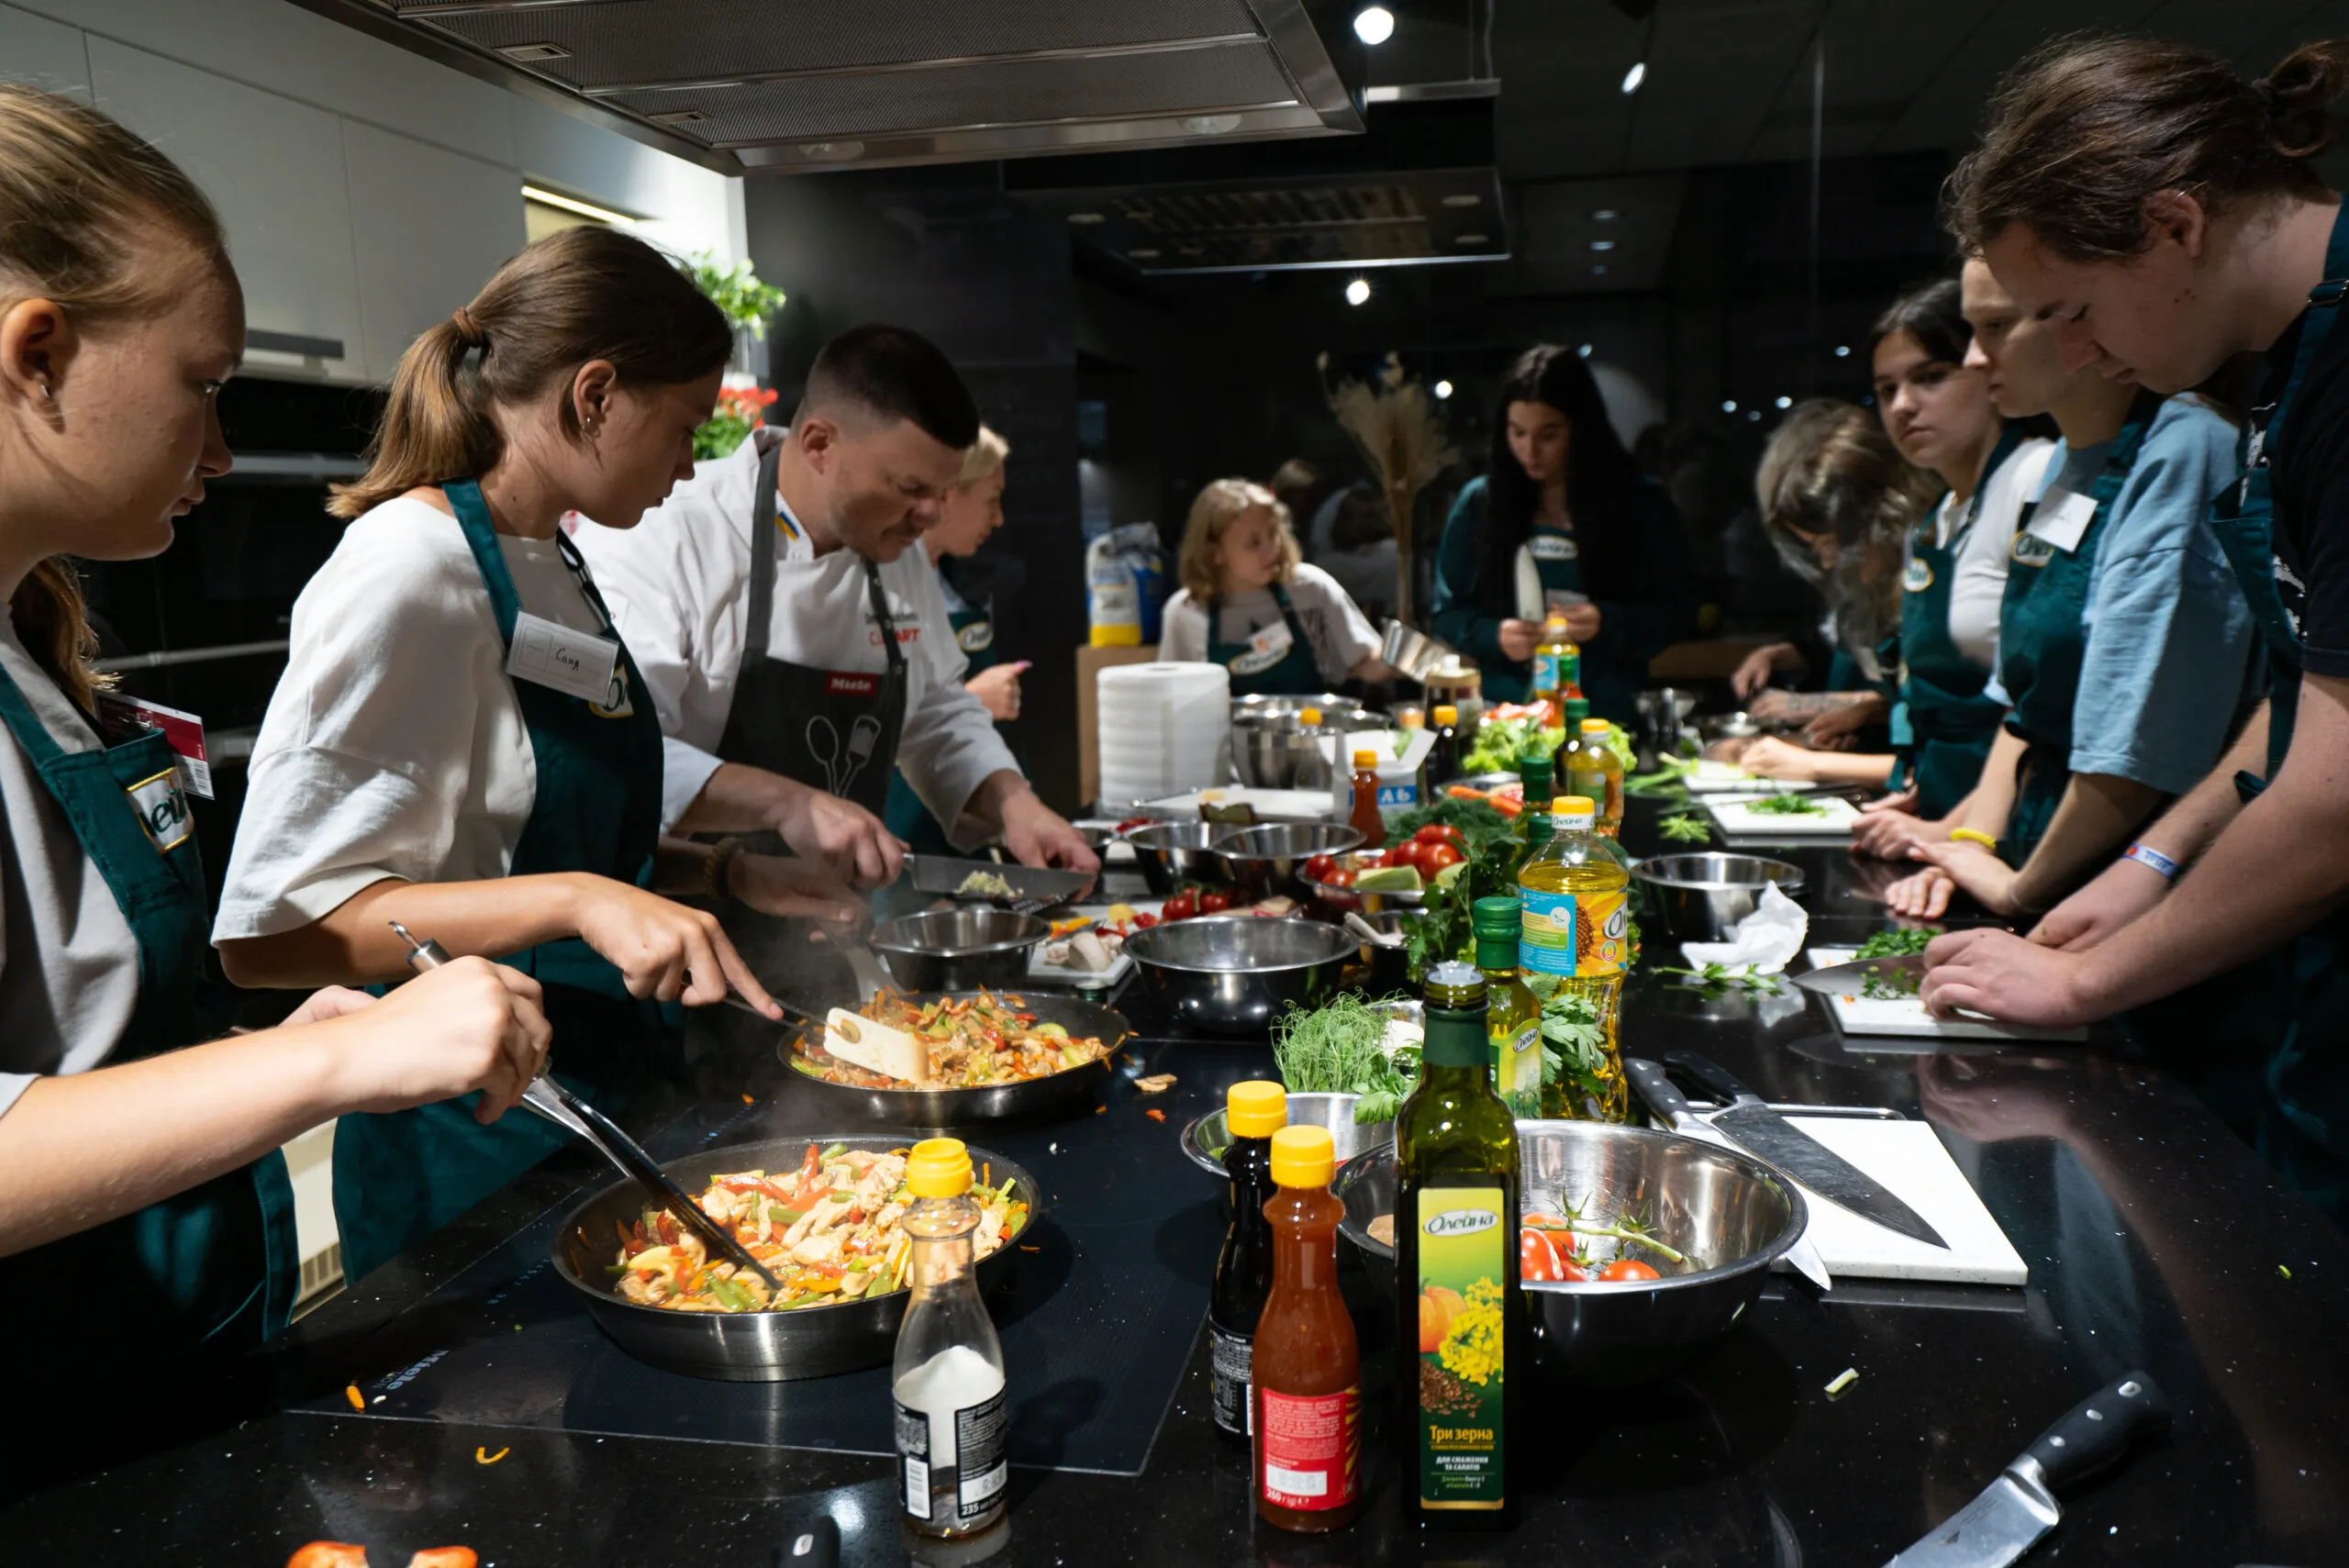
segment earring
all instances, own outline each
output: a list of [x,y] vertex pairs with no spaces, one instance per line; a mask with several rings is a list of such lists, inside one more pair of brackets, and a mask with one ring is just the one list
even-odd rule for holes
[[53,405],[54,401],[54,395],[52,386],[47,381],[43,381],[39,384],[43,400]]

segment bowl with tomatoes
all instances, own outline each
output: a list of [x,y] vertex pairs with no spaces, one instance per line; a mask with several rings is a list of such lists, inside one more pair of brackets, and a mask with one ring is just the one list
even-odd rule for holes
[[[1541,1358],[1569,1376],[1615,1386],[1674,1375],[1736,1329],[1776,1262],[1800,1238],[1809,1220],[1801,1193],[1761,1162],[1737,1151],[1667,1131],[1596,1122],[1521,1119],[1517,1123],[1521,1189],[1519,1264],[1528,1318]],[[1387,1146],[1357,1155],[1341,1167],[1332,1189],[1346,1207],[1340,1230],[1392,1287],[1395,1151]]]
[[1315,857],[1347,852],[1362,843],[1364,832],[1352,825],[1323,823],[1283,823],[1221,828],[1211,843],[1215,852],[1225,863],[1230,879],[1251,899],[1291,891],[1303,866]]
[[[1385,847],[1309,857],[1299,866],[1299,880],[1318,901],[1337,913],[1418,909],[1424,905],[1427,891],[1452,868],[1466,863],[1467,853],[1464,837],[1457,828],[1431,822],[1408,839]],[[1408,878],[1374,877],[1372,888],[1360,885],[1364,873],[1407,867],[1418,875],[1418,887],[1409,886]]]

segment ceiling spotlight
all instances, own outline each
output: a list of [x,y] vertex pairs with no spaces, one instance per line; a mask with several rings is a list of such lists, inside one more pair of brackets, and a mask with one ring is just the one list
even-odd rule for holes
[[1605,264],[1596,264],[1591,269],[1593,275],[1603,275],[1607,273],[1609,269]]
[[1349,306],[1359,306],[1366,303],[1371,294],[1371,286],[1366,280],[1359,277],[1348,282],[1344,291],[1344,296]]
[[1775,401],[1775,406],[1781,410],[1788,409],[1792,406],[1793,399],[1788,395],[1781,395]]
[[1732,414],[1737,413],[1738,406],[1734,399],[1723,400],[1720,406],[1722,412]]
[[1746,418],[1751,422],[1758,422],[1761,417],[1760,410],[1747,410]]
[[1482,199],[1480,195],[1474,193],[1453,193],[1441,197],[1441,206],[1449,208],[1472,208],[1481,205]]
[[1454,390],[1453,384],[1447,379],[1437,381],[1431,389],[1434,396],[1440,400],[1449,399]]
[[1589,216],[1593,221],[1607,222],[1615,220],[1619,215],[1615,209],[1602,209],[1594,210]]
[[1583,343],[1578,346],[1578,356],[1585,358],[1589,357],[1593,351],[1593,345],[1589,343]]
[[1079,211],[1067,214],[1067,221],[1073,225],[1086,226],[1099,225],[1107,221],[1103,213],[1090,211]]
[[1387,41],[1395,30],[1396,19],[1392,12],[1383,6],[1372,6],[1364,8],[1354,16],[1353,26],[1359,39],[1365,45],[1375,47]]
[[1835,346],[1834,356],[1839,359],[1847,358],[1851,355],[1851,347],[1847,344]]
[[1644,61],[1633,64],[1627,72],[1621,81],[1620,91],[1626,95],[1635,94],[1643,83],[1646,71]]
[[1594,251],[1608,251],[1615,248],[1616,242],[1610,239],[1598,239],[1590,242],[1589,247]]

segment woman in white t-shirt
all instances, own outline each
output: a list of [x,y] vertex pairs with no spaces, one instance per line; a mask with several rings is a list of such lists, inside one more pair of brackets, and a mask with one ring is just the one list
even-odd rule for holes
[[[505,265],[472,303],[419,336],[401,360],[365,476],[337,490],[332,510],[352,519],[342,541],[295,602],[288,663],[262,727],[214,938],[230,978],[243,984],[390,982],[408,973],[406,930],[456,953],[496,956],[542,981],[557,1042],[552,1063],[579,1092],[616,1106],[648,1084],[666,1030],[657,1004],[711,1005],[735,989],[774,1018],[781,1016],[710,915],[652,891],[729,892],[781,913],[787,862],[660,840],[663,741],[651,702],[561,520],[569,510],[629,528],[692,471],[692,433],[709,415],[733,339],[724,317],[671,261],[634,237],[588,226],[540,239]],[[441,1107],[345,1120],[338,1129],[333,1173],[346,1271],[355,1278],[502,1185],[562,1143],[561,1130],[536,1121],[484,1133]],[[843,895],[816,900],[824,913],[846,913]]]
[[1348,679],[1379,681],[1392,673],[1379,659],[1380,637],[1334,577],[1303,562],[1285,506],[1265,488],[1243,478],[1225,478],[1208,484],[1192,506],[1177,559],[1182,587],[1164,606],[1159,652],[1163,660],[1220,662],[1230,670],[1231,695],[1304,695],[1325,691]]

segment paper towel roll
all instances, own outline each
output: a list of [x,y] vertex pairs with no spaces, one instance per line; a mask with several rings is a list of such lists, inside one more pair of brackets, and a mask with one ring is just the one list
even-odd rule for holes
[[1106,667],[1097,674],[1097,745],[1101,804],[1117,806],[1217,784],[1230,721],[1230,676],[1225,667],[1217,663],[1163,662]]

